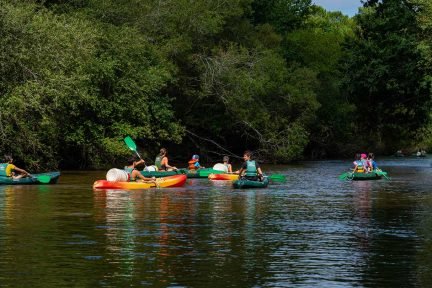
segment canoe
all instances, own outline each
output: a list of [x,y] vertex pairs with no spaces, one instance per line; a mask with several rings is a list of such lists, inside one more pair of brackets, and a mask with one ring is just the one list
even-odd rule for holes
[[[16,179],[11,178],[13,177],[1,177],[0,175],[0,184],[3,185],[32,185],[51,184],[56,184],[60,176],[60,172],[56,171],[54,172],[50,172],[35,174],[31,174],[32,177],[27,177]],[[37,179],[41,176],[45,177],[49,177],[50,179],[48,183],[42,182]]]
[[233,181],[238,179],[239,177],[239,175],[237,174],[213,174],[213,173],[208,176],[208,178],[211,180],[222,180]]
[[237,180],[233,182],[233,188],[237,189],[242,188],[265,188],[268,186],[269,182],[269,181],[268,177],[265,177],[263,181],[257,181],[249,180],[244,178]]
[[154,177],[158,178],[170,176],[185,174],[187,173],[187,170],[185,169],[179,169],[175,171],[141,171],[141,174],[146,177]]
[[211,174],[223,174],[226,172],[224,171],[215,170],[211,168],[201,168],[203,169],[193,170],[188,170],[186,174],[188,178],[209,178],[207,177]]
[[388,173],[383,171],[377,170],[379,171],[374,171],[367,173],[359,173],[347,172],[340,175],[339,178],[341,180],[352,180],[356,181],[367,180],[378,180],[383,178],[381,177],[386,177],[384,178],[388,179],[387,174]]
[[93,183],[93,188],[100,189],[143,189],[156,188],[177,187],[181,187],[185,184],[187,177],[183,174],[177,175],[160,178],[157,179],[157,183],[139,182],[113,182],[105,180],[98,180]]

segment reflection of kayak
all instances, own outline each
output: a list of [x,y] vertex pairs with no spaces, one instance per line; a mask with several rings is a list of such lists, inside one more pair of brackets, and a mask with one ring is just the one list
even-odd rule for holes
[[237,174],[211,174],[207,177],[211,180],[226,180],[233,181],[238,179],[239,177],[239,175]]
[[[34,185],[49,184],[53,184],[57,183],[58,180],[60,175],[60,172],[47,172],[45,173],[35,174],[31,174],[31,177],[27,177],[16,179],[11,178],[13,177],[4,177],[0,176],[0,184],[5,185]],[[37,178],[42,176],[47,177],[47,175],[50,179],[49,183],[44,183],[38,180]]]
[[388,179],[387,174],[388,173],[383,171],[377,170],[379,171],[375,171],[367,173],[359,173],[347,172],[340,175],[339,178],[341,180],[356,180],[354,181],[361,180],[378,180],[384,177]]
[[143,189],[156,188],[161,187],[159,188],[174,187],[180,187],[184,185],[187,179],[186,175],[182,174],[183,175],[177,175],[160,178],[157,179],[157,183],[139,182],[113,182],[105,180],[99,180],[94,182],[93,188],[104,189]]
[[211,168],[201,168],[203,169],[193,170],[188,170],[187,174],[186,174],[188,178],[209,178],[207,177],[211,174],[222,174],[226,172],[224,171],[215,170]]
[[269,181],[268,177],[265,177],[263,181],[256,181],[245,179],[240,179],[233,182],[233,188],[265,188],[268,186],[269,182]]
[[141,171],[141,174],[146,177],[155,177],[157,178],[171,176],[183,174],[186,174],[187,170],[185,169],[177,169],[179,170],[171,171]]

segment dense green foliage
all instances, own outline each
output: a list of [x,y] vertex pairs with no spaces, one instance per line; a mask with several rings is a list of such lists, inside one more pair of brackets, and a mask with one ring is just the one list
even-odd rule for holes
[[30,1],[4,0],[0,10],[0,139],[0,152],[13,154],[31,169],[43,169],[60,165],[64,167],[102,167],[122,160],[130,153],[121,141],[126,134],[135,138],[147,157],[152,158],[160,145],[168,145],[183,162],[194,152],[210,157],[225,153],[221,146],[238,154],[246,148],[255,150],[262,160],[285,162],[309,155],[313,157],[338,156],[361,149],[378,148],[389,153],[397,147],[408,147],[429,142],[432,65],[430,29],[432,17],[429,2],[420,0],[410,2],[399,0],[367,1],[359,15],[351,19],[338,12],[328,12],[306,0],[199,0],[195,1],[117,0]]

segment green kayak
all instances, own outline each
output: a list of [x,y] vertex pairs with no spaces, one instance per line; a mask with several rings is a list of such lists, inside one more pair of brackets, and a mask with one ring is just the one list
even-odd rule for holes
[[378,180],[383,178],[381,177],[386,177],[384,178],[389,179],[387,176],[387,172],[381,171],[371,171],[373,172],[365,173],[359,173],[347,172],[340,175],[339,178],[341,180],[352,180],[356,181],[367,180]]
[[211,174],[223,174],[227,172],[223,171],[215,170],[211,168],[201,168],[203,169],[193,170],[188,170],[186,174],[188,178],[209,178],[207,177]]
[[233,184],[233,188],[239,189],[240,188],[265,188],[268,186],[269,182],[269,178],[267,177],[265,177],[263,181],[256,181],[250,180],[243,178],[239,180],[234,181]]
[[[16,179],[11,178],[13,177],[4,177],[0,176],[0,185],[29,185],[50,184],[56,184],[60,176],[60,172],[46,172],[48,173],[32,174],[31,173],[31,177],[27,177]],[[48,181],[43,181],[45,180],[40,181],[39,179],[48,179]]]
[[159,178],[164,177],[177,175],[182,174],[186,174],[188,170],[184,169],[178,169],[174,171],[141,171],[141,174],[146,177],[154,177]]

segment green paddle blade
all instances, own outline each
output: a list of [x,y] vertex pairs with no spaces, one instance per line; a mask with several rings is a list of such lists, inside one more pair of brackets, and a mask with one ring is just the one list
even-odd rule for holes
[[39,182],[47,184],[48,183],[51,181],[51,177],[48,175],[39,175],[41,176],[37,176],[36,178]]
[[346,180],[349,174],[349,172],[347,172],[342,174],[338,177],[339,179],[340,180]]
[[129,136],[126,136],[124,139],[125,144],[127,145],[129,149],[135,152],[140,159],[142,159],[142,158],[139,153],[138,153],[136,144],[133,139]]
[[130,150],[135,151],[137,150],[137,147],[135,143],[131,137],[129,136],[128,136],[124,138],[124,141],[126,145],[127,145]]
[[382,176],[388,180],[390,180],[390,177],[387,176],[387,172],[381,170],[377,170],[374,172],[378,175]]
[[278,182],[285,182],[286,180],[286,179],[285,175],[279,174],[271,174],[273,175],[269,175],[268,178],[273,181]]

